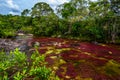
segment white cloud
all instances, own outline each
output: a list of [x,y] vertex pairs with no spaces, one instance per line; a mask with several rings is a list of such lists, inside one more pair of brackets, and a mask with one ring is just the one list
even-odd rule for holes
[[65,2],[68,2],[70,0],[46,0],[46,2],[48,2],[50,4],[61,4]]
[[46,3],[50,4],[51,7],[55,10],[57,6],[66,2],[69,2],[69,0],[44,0],[44,2],[48,2]]
[[14,14],[15,16],[16,13],[12,11],[10,11],[9,14]]
[[16,14],[14,15],[19,14],[20,14],[21,11],[25,9],[31,9],[34,5],[35,4],[39,2],[45,2],[49,4],[54,10],[56,9],[57,5],[64,4],[62,3],[67,2],[71,0],[0,0],[0,13],[5,14]]
[[70,0],[37,0],[41,2],[46,2],[51,5],[55,5],[62,4],[65,2],[68,2]]
[[16,15],[20,14],[19,13],[11,11],[10,10],[9,14]]
[[6,6],[11,9],[10,10],[8,13],[11,14],[15,15],[19,14],[20,10],[20,7],[12,0],[5,0],[7,5]]
[[14,0],[6,0],[7,5],[8,3],[9,8],[10,8],[14,9],[19,10],[19,6],[12,1]]

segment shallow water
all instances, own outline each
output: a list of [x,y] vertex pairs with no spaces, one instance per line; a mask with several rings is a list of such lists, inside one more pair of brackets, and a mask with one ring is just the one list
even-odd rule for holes
[[82,42],[78,40],[72,40],[57,38],[34,38],[23,36],[22,37],[18,37],[15,39],[14,40],[10,39],[0,39],[0,49],[5,49],[6,51],[15,50],[13,49],[18,48],[22,51],[27,52],[27,54],[30,54],[29,50],[34,49],[33,45],[37,43],[35,42],[39,43],[39,47],[38,50],[40,53],[41,54],[45,54],[46,56],[46,61],[48,62],[47,66],[52,68],[53,72],[54,70],[57,76],[58,75],[59,76],[61,80],[63,79],[64,80],[120,80],[120,47],[119,45],[115,45],[97,44],[85,42]]
[[46,61],[48,62],[48,66],[52,68],[61,79],[66,80],[120,80],[120,46],[114,47],[116,45],[111,45],[101,44],[97,44],[85,42],[81,42],[77,40],[69,40],[58,38],[34,38],[31,42],[30,41],[31,45],[36,42],[39,42],[40,45],[38,49],[41,55],[42,54],[46,54]]

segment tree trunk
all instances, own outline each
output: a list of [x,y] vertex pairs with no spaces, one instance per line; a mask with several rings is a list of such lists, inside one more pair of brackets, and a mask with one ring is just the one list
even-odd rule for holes
[[113,33],[111,34],[112,38],[112,43],[115,43],[116,35],[117,34]]
[[70,22],[68,30],[68,34],[71,34],[72,30],[72,26]]
[[115,43],[116,36],[117,32],[116,29],[116,18],[112,21],[114,21],[113,24],[112,32],[111,33],[111,37],[112,43]]

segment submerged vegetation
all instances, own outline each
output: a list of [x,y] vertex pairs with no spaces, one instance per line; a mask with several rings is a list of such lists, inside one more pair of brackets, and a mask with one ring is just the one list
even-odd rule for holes
[[67,80],[73,79],[76,80],[105,80],[103,79],[110,80],[116,80],[120,78],[120,71],[119,73],[120,67],[120,57],[117,56],[120,56],[120,52],[119,47],[115,48],[114,47],[114,46],[111,47],[107,45],[99,44],[96,45],[96,44],[85,42],[81,42],[78,40],[69,40],[57,38],[35,38],[31,43],[37,42],[36,41],[40,43],[40,47],[38,49],[39,52],[46,55],[46,61],[48,62],[48,66],[52,68],[60,78],[60,79]]
[[120,76],[120,56],[120,49],[118,48],[114,48],[114,46],[110,47],[111,46],[101,44],[97,45],[92,43],[85,42],[81,42],[78,40],[71,40],[56,38],[33,38],[30,42],[29,44],[32,46],[32,45],[36,45],[37,47],[35,48],[31,47],[28,51],[28,53],[20,52],[18,48],[8,54],[7,54],[3,52],[0,53],[0,79],[2,80],[6,79],[11,80],[11,79],[18,80],[28,80],[32,79],[40,80],[38,79],[47,80],[68,80],[72,79],[77,80],[105,80],[103,79],[110,80],[119,80]]

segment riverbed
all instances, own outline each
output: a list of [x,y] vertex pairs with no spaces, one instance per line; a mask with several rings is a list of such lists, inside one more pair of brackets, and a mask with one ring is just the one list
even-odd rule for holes
[[46,59],[44,59],[48,62],[47,67],[51,67],[54,72],[55,70],[56,75],[61,78],[59,79],[68,80],[120,80],[120,46],[118,45],[109,45],[100,43],[94,44],[96,43],[82,42],[78,40],[73,40],[57,38],[45,37],[38,38],[28,37],[20,37],[20,36],[13,39],[0,39],[0,49],[4,49],[4,51],[9,52],[10,50],[14,50],[15,48],[19,48],[20,51],[27,52],[28,55],[31,49],[34,49],[34,46],[32,45],[37,44],[38,46],[38,50],[40,54],[44,54],[46,55]]

